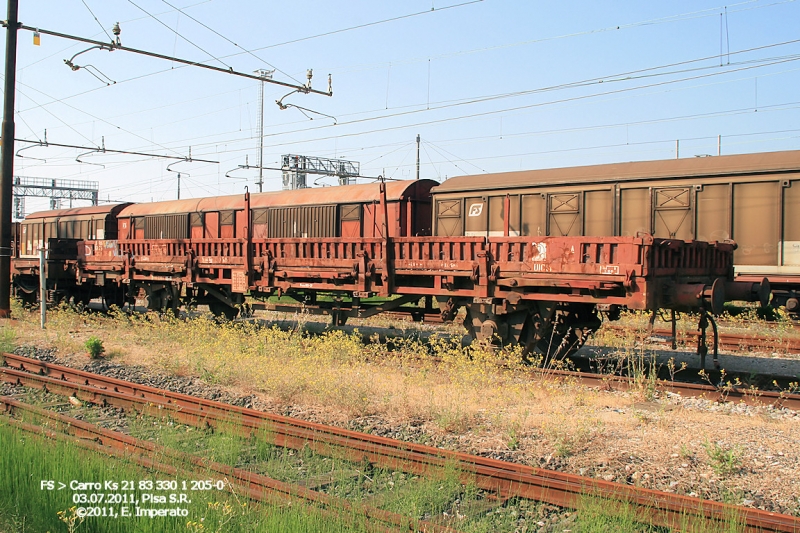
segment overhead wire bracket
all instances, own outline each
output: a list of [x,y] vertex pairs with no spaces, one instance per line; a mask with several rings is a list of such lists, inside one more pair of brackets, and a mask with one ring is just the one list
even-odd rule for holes
[[[313,76],[313,70],[309,69],[307,72],[307,83],[303,86],[292,91],[286,94],[275,102],[282,111],[291,108],[296,108],[305,116],[310,120],[314,118],[307,114],[311,113],[330,118],[334,121],[334,126],[338,123],[337,119],[333,116],[304,107],[289,103],[283,103],[284,99],[295,93],[302,93],[307,94],[311,89],[311,80]],[[328,94],[332,95],[331,75],[329,73],[328,78]]]
[[84,153],[79,154],[76,158],[76,162],[80,163],[93,165],[100,166],[105,169],[105,165],[99,163],[95,163],[86,161],[83,161],[79,158],[95,153],[105,153],[106,151],[104,143],[104,137],[101,137],[101,147],[94,149]]
[[248,157],[246,154],[246,161],[244,165],[238,165],[237,167],[230,170],[225,173],[225,177],[227,178],[241,180],[248,180],[248,178],[244,177],[231,176],[230,174],[235,171],[243,169],[247,169],[256,168],[250,166]]
[[23,156],[19,153],[24,150],[36,147],[48,147],[47,135],[47,131],[45,128],[44,133],[44,141],[39,140],[39,142],[31,145],[23,147],[17,150],[16,157],[25,158],[42,161],[46,162],[46,159],[29,156]]
[[[84,69],[100,81],[109,85],[116,84],[116,81],[107,76],[96,67],[94,65],[88,64],[83,66],[75,64],[74,59],[82,54],[95,49],[114,51],[117,46],[113,42],[109,45],[101,44],[90,47],[73,55],[70,59],[65,59],[64,63],[74,71]],[[119,26],[114,26],[117,31]]]

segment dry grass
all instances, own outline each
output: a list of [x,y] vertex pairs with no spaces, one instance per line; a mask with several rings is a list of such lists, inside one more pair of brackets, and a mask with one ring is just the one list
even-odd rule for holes
[[[15,320],[0,323],[6,332],[13,331],[17,343],[57,349],[59,356],[88,362],[83,345],[91,335],[102,340],[107,356],[122,364],[143,365],[158,371],[199,377],[208,382],[259,394],[265,402],[276,407],[301,406],[320,420],[338,423],[365,416],[378,417],[387,427],[420,426],[436,442],[469,451],[495,452],[527,462],[644,486],[725,499],[764,501],[769,509],[800,513],[800,487],[793,480],[800,463],[800,451],[795,444],[800,418],[775,418],[766,411],[761,416],[743,416],[723,411],[713,413],[655,399],[644,372],[640,391],[628,394],[601,392],[551,378],[534,379],[516,350],[491,350],[480,346],[463,349],[458,341],[433,337],[426,346],[416,340],[394,341],[391,348],[379,342],[362,345],[361,336],[334,331],[317,337],[244,323],[218,323],[210,315],[183,321],[154,315],[82,314],[63,308],[49,312],[47,330],[38,329],[38,315],[14,308]],[[638,354],[631,339],[617,338],[619,349]]]

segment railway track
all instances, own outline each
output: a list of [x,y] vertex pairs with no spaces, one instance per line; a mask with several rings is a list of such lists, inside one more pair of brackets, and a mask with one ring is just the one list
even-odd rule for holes
[[[662,379],[656,379],[652,383],[648,382],[648,386],[652,385],[659,391],[679,394],[684,397],[700,398],[720,402],[737,402],[755,406],[770,406],[800,411],[800,395],[793,388],[781,391],[765,390],[750,386],[727,381],[715,385],[703,383],[696,383]],[[644,379],[640,378],[616,375],[607,373],[597,373],[551,369],[531,368],[530,373],[533,379],[556,379],[572,382],[578,382],[586,386],[612,390],[637,390],[642,388]],[[750,338],[742,333],[729,338],[738,340],[740,346]],[[651,333],[655,335],[671,335],[671,331],[658,329]],[[780,346],[784,349],[787,345],[786,341],[777,342],[773,341],[772,347]],[[698,333],[689,331],[685,337],[696,339]],[[797,345],[798,353],[800,353],[800,345]],[[325,326],[318,331],[324,331]]]
[[[780,352],[791,354],[800,354],[800,338],[778,338],[774,336],[758,335],[747,333],[719,332],[719,348],[735,351],[754,351],[763,350],[769,353]],[[677,331],[677,341],[682,341],[686,344],[697,343],[700,333],[694,330]],[[672,340],[672,330],[665,328],[656,328],[647,334],[661,336]],[[606,327],[615,331],[626,331],[624,326],[606,325]]]
[[[452,528],[426,521],[411,519],[402,515],[364,505],[355,505],[344,498],[339,498],[301,486],[283,482],[239,468],[232,467],[194,455],[177,451],[145,440],[134,438],[116,431],[105,429],[83,421],[5,397],[0,397],[0,401],[6,413],[13,415],[20,414],[34,417],[48,422],[47,427],[32,424],[13,418],[7,419],[11,424],[24,431],[54,439],[62,439],[69,436],[76,438],[75,444],[86,449],[113,455],[133,461],[137,464],[173,476],[179,473],[177,467],[172,464],[154,460],[150,457],[168,458],[195,468],[200,472],[212,472],[222,476],[251,500],[279,505],[298,501],[313,505],[325,514],[335,515],[339,519],[355,513],[362,514],[373,523],[372,531],[393,531],[398,530],[425,531],[433,533],[456,533]],[[58,432],[51,429],[54,425],[58,427]]]
[[[718,386],[661,380],[656,380],[651,383],[657,391],[674,393],[686,397],[700,398],[718,402],[735,402],[755,406],[769,406],[794,410],[800,410],[800,394],[788,392],[765,391],[731,384],[723,384]],[[637,390],[643,387],[643,379],[623,376],[556,370],[545,370],[537,369],[532,371],[535,376],[547,379],[562,379],[567,382],[577,382],[587,386],[610,390]]]
[[479,488],[494,494],[499,502],[516,497],[541,501],[562,507],[575,508],[587,495],[633,505],[642,521],[679,529],[692,525],[701,526],[710,522],[723,522],[735,515],[751,531],[800,532],[800,518],[589,478],[429,447],[312,423],[188,396],[9,354],[2,354],[6,367],[0,368],[4,381],[48,390],[52,393],[73,396],[85,402],[113,406],[159,416],[169,413],[170,417],[187,424],[231,427],[232,420],[237,430],[248,436],[267,428],[276,445],[296,449],[308,447],[317,452],[357,462],[368,461],[376,466],[422,475],[456,464],[463,483],[473,483]]
[[[770,353],[776,352],[783,352],[789,354],[800,354],[800,338],[777,338],[771,335],[760,335],[748,333],[719,332],[719,348],[734,350],[765,350]],[[442,324],[443,322],[439,313],[416,314],[410,313],[384,312],[383,316],[401,319],[407,319],[411,316],[428,324]],[[681,340],[686,343],[696,343],[700,334],[697,330],[678,330],[677,335],[677,340]],[[661,336],[671,339],[672,335],[671,329],[663,328],[656,328],[646,334]],[[629,327],[606,323],[602,327],[616,331],[630,331]],[[798,330],[800,323],[793,323],[793,329]]]

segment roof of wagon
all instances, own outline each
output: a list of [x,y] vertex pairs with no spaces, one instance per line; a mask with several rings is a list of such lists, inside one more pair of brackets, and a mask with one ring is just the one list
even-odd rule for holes
[[104,214],[113,214],[120,211],[131,203],[117,203],[115,204],[109,204],[52,210],[38,212],[27,215],[25,220],[29,220],[47,218],[61,218],[65,217]]
[[[342,204],[371,202],[380,200],[380,188],[378,183],[309,188],[302,189],[251,194],[250,201],[252,209],[269,207]],[[131,205],[119,215],[123,217],[231,210],[244,210],[244,194],[169,201]],[[404,198],[427,197],[429,189],[438,183],[431,180],[386,181],[386,201],[394,201]]]
[[553,185],[575,183],[587,183],[699,177],[800,171],[800,150],[776,152],[649,161],[620,163],[574,167],[509,172],[453,177],[433,189],[432,194],[479,190],[518,188],[537,185]]

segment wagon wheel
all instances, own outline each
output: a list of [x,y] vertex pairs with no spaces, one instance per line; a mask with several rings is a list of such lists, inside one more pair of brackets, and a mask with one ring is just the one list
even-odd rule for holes
[[596,312],[594,304],[565,304],[558,309],[554,318],[537,343],[536,348],[545,358],[545,362],[562,359],[570,356],[577,352],[586,342],[591,334],[600,327],[601,321]]
[[154,288],[146,288],[146,294],[147,306],[148,310],[164,313],[170,312],[175,316],[179,316],[180,298],[179,289],[173,285],[166,287]]
[[112,306],[116,306],[117,308],[122,309],[126,300],[126,287],[118,287],[113,286],[109,287],[105,287],[103,291],[103,299],[107,310]]
[[39,301],[38,292],[34,291],[35,292],[28,293],[24,291],[19,291],[18,296],[24,305],[29,306],[34,306]]
[[332,323],[331,321],[332,326],[340,327],[345,325],[347,321],[348,317],[342,312],[338,309],[331,310]]
[[255,315],[255,311],[250,303],[244,302],[239,308],[238,315],[243,318],[251,318]]
[[73,298],[73,304],[76,308],[81,309],[86,309],[90,302],[93,297],[90,291],[85,291],[76,294]]
[[167,305],[167,309],[176,317],[180,317],[181,295],[181,289],[180,285],[171,284],[167,290],[169,295],[166,303]]
[[551,325],[556,309],[556,303],[542,301],[537,301],[518,305],[505,314],[495,314],[491,306],[476,304],[469,304],[465,306],[466,310],[464,325],[472,339],[489,343],[496,346],[520,346],[522,350],[522,358],[527,363],[535,363],[539,352],[538,344],[546,334],[551,331]]
[[224,318],[228,320],[233,320],[239,313],[239,309],[231,306],[223,302],[219,301],[215,301],[208,304],[210,312],[215,316],[219,318]]
[[519,339],[519,343],[523,348],[523,359],[525,363],[535,364],[542,354],[538,346],[542,339],[552,331],[552,321],[554,317],[556,309],[556,304],[549,302],[537,302],[531,310],[525,320]]
[[24,306],[33,306],[38,303],[39,297],[38,290],[34,289],[30,291],[27,291],[20,286],[16,286],[15,294],[17,298],[21,301]]

